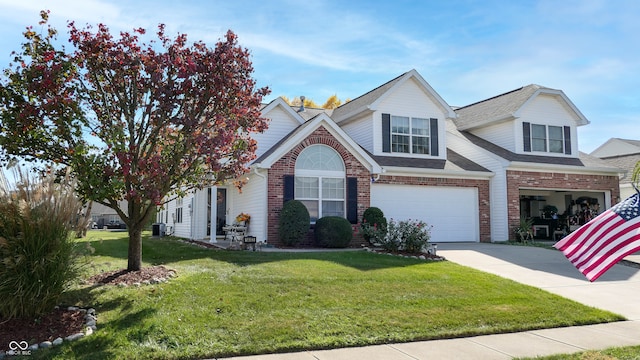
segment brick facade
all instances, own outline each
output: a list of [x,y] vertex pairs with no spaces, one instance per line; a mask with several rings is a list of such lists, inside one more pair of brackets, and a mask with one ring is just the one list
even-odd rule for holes
[[[317,129],[304,140],[281,158],[268,170],[268,227],[267,242],[276,246],[281,245],[279,240],[278,231],[279,216],[283,205],[284,191],[284,175],[295,175],[295,164],[298,156],[306,147],[317,144],[321,144],[329,146],[338,152],[345,163],[346,177],[357,177],[358,200],[357,211],[359,220],[370,203],[370,184],[371,174],[367,168],[322,126]],[[355,234],[352,246],[357,246],[365,242],[361,236]],[[302,245],[311,245],[311,234]]]
[[606,191],[610,192],[612,201],[615,202],[620,197],[619,186],[619,180],[617,176],[609,176],[577,174],[513,171],[509,170],[507,173],[507,196],[509,236],[511,240],[515,240],[515,235],[512,230],[518,226],[520,222],[520,189],[525,188],[530,189],[534,188],[545,189],[569,189],[578,191],[582,190],[589,191]]
[[479,229],[479,237],[481,242],[491,242],[490,199],[489,180],[459,179],[427,177],[388,176],[382,175],[375,183],[384,184],[413,185],[422,186],[468,187],[478,188]]
[[[345,163],[346,177],[357,177],[358,199],[357,211],[360,220],[363,213],[370,205],[371,174],[366,167],[323,127],[319,127],[304,140],[272,165],[268,172],[268,243],[277,246],[281,245],[278,234],[278,228],[279,216],[283,205],[284,193],[284,175],[295,175],[295,164],[298,156],[306,147],[317,144],[323,144],[331,147],[339,153]],[[375,183],[398,184],[424,186],[469,187],[478,188],[478,200],[480,235],[480,242],[490,242],[490,215],[489,180],[458,179],[423,177],[391,176],[383,175],[377,179]],[[357,226],[354,226],[354,239],[351,246],[358,246],[364,243],[364,239],[357,234]],[[302,245],[310,245],[312,241],[311,234]]]

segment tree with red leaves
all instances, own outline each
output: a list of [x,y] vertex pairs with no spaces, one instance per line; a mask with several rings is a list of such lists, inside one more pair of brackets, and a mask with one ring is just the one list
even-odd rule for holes
[[[42,11],[40,25],[47,28],[45,34],[36,33],[31,26],[24,33],[26,40],[20,53],[13,52],[14,61],[5,71],[0,86],[0,142],[4,162],[17,158],[43,165],[55,164],[71,168],[78,181],[77,193],[85,199],[103,204],[115,210],[126,224],[129,232],[128,271],[141,269],[142,253],[141,232],[158,206],[171,196],[181,196],[188,190],[240,178],[255,155],[256,143],[249,135],[266,130],[268,123],[259,113],[262,98],[270,92],[268,88],[257,88],[248,50],[238,45],[236,35],[229,30],[213,49],[200,42],[187,45],[187,35],[181,34],[172,39],[166,35],[164,25],[158,25],[157,39],[144,43],[138,38],[146,33],[144,29],[136,29],[131,33],[123,32],[115,38],[106,26],[77,28],[73,21],[68,24],[71,52],[56,44],[57,31],[48,24],[48,11]],[[118,207],[118,200],[127,199],[128,207],[126,213]]]

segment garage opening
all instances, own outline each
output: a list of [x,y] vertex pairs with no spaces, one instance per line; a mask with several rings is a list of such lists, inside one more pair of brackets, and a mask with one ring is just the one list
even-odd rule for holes
[[533,226],[533,234],[535,239],[557,240],[575,230],[598,215],[606,208],[607,194],[602,192],[559,190],[520,189],[520,218],[532,220]]

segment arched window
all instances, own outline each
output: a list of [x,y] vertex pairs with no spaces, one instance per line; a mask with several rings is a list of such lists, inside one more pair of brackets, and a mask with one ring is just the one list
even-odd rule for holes
[[308,209],[313,224],[318,218],[326,216],[345,216],[345,165],[340,155],[331,147],[324,145],[312,145],[303,150],[297,158],[295,168],[295,199],[301,201]]

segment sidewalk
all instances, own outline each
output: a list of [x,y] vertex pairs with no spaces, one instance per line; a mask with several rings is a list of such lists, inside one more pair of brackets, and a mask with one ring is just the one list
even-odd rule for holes
[[[365,359],[370,360],[463,359],[510,359],[514,357],[531,357],[600,349],[616,346],[640,345],[640,307],[637,302],[640,291],[640,269],[617,264],[595,282],[591,283],[559,252],[542,248],[472,243],[440,243],[438,247],[438,254],[444,256],[447,260],[540,288],[587,305],[611,311],[625,316],[629,321],[575,327],[536,330],[518,333],[490,335],[463,338],[326,350],[317,350],[293,353],[260,355],[230,358],[236,360],[318,360]],[[640,255],[632,255],[625,260],[640,261]]]

